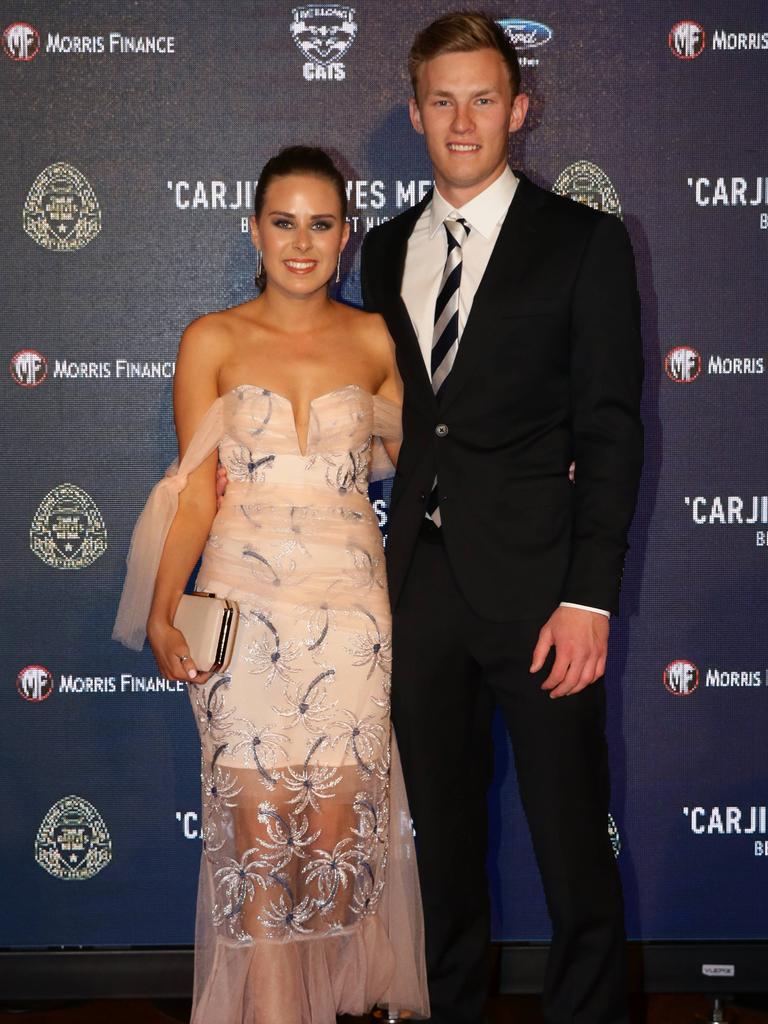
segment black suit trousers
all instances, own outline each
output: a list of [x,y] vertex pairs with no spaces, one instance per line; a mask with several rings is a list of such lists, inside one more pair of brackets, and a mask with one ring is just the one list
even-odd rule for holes
[[527,671],[542,621],[491,622],[478,616],[464,600],[454,580],[442,542],[419,538],[393,617],[392,711],[415,828],[425,915],[428,971],[433,1024],[481,1024],[487,999],[490,914],[485,862],[487,850],[487,791],[493,768],[491,726],[494,707],[501,707],[512,742],[519,785],[553,927],[543,1001],[546,1024],[624,1024],[627,1020],[623,908],[619,877],[608,834],[609,783],[605,734],[605,696],[602,680],[571,697],[553,699],[540,689],[553,660],[534,676]]

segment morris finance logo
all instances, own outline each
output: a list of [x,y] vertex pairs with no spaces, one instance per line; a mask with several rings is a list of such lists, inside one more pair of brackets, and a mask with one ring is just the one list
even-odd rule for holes
[[700,679],[698,667],[693,663],[686,660],[676,660],[666,666],[662,677],[664,686],[668,692],[676,696],[689,696],[698,688]]
[[685,346],[677,346],[668,352],[664,361],[664,368],[669,379],[677,383],[691,383],[701,374],[702,362],[701,356],[696,349]]
[[[706,43],[706,34],[703,26],[694,21],[684,20],[674,25],[670,31],[668,40],[670,49],[675,56],[682,60],[693,60],[704,51]],[[721,28],[716,28],[710,32],[710,47],[712,51],[768,51],[768,32],[763,29],[752,31],[732,31]]]
[[308,5],[292,9],[293,20],[290,26],[290,31],[295,44],[307,60],[303,67],[303,76],[307,81],[328,80],[343,80],[347,74],[342,59],[351,48],[357,33],[357,24],[355,20],[355,8],[335,5]]
[[706,36],[704,28],[696,22],[688,20],[684,20],[675,24],[670,30],[668,40],[669,47],[672,53],[681,60],[692,60],[699,56],[705,48]]
[[31,349],[24,349],[17,352],[10,358],[9,367],[12,379],[19,385],[23,387],[35,387],[42,383],[48,377],[48,364],[46,359],[41,353]]
[[35,845],[35,861],[53,877],[66,881],[73,880],[83,881],[92,878],[110,862],[112,855],[111,839],[104,820],[94,806],[82,797],[71,795],[60,800],[50,808],[39,828]]
[[64,483],[52,489],[45,497],[35,513],[30,530],[30,548],[34,554],[50,567],[64,570],[81,569],[91,565],[107,550],[107,531],[99,510],[91,497],[79,487],[70,483]]
[[538,66],[540,62],[538,58],[527,56],[522,52],[543,46],[552,39],[553,31],[549,26],[539,22],[510,18],[505,18],[497,22],[519,55],[519,62],[522,67]]
[[90,675],[60,674],[58,692],[62,694],[81,695],[143,694],[173,694],[188,693],[187,684],[181,681],[160,676],[139,676],[124,672],[119,675]]
[[705,361],[697,350],[688,346],[677,346],[668,352],[664,360],[664,369],[669,379],[676,383],[690,383],[696,380],[702,373],[713,376],[756,376],[765,374],[765,358],[761,356],[735,356],[716,354],[710,354]]
[[40,246],[56,252],[66,252],[81,249],[93,240],[101,231],[101,211],[94,190],[83,174],[72,166],[63,162],[57,162],[44,169],[35,180],[26,199],[23,214],[24,231]]
[[736,669],[719,666],[706,666],[700,671],[697,665],[687,660],[676,660],[667,665],[663,673],[663,683],[668,692],[676,696],[689,696],[698,688],[701,681],[703,691],[751,693],[768,688],[768,669],[740,668]]
[[16,682],[17,691],[24,700],[35,703],[39,703],[47,699],[54,691],[54,683],[52,673],[44,666],[33,664],[25,667],[18,674]]
[[7,56],[16,61],[32,61],[41,51],[49,55],[60,55],[97,56],[107,54],[119,54],[174,55],[176,41],[174,36],[126,35],[120,32],[110,32],[106,35],[69,35],[54,31],[46,31],[44,45],[36,27],[24,22],[16,22],[6,27],[3,33],[3,47]]
[[564,169],[553,184],[552,191],[599,210],[621,217],[622,213],[618,194],[608,175],[597,165],[589,161],[581,160],[575,162]]
[[6,55],[13,60],[23,62],[31,61],[36,57],[40,49],[40,36],[38,32],[32,25],[22,22],[17,22],[6,27],[3,33],[3,47]]

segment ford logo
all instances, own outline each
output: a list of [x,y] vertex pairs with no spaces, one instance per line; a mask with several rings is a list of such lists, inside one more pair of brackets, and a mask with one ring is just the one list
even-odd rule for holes
[[552,38],[553,32],[551,28],[544,24],[537,22],[518,19],[499,19],[498,23],[517,50],[531,49],[545,44]]

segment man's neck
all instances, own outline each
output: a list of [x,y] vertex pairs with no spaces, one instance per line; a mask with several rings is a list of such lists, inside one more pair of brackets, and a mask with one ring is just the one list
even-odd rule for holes
[[500,178],[509,165],[505,161],[487,178],[482,181],[466,187],[456,186],[445,180],[441,180],[436,175],[435,184],[437,190],[444,200],[455,209],[460,209],[489,188]]

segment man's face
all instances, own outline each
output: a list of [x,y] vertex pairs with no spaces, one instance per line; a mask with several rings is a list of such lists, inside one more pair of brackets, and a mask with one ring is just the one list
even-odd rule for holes
[[496,50],[488,48],[464,53],[446,53],[425,62],[419,70],[416,97],[409,100],[410,117],[414,128],[424,135],[434,170],[436,184],[441,194],[455,205],[463,205],[494,181],[504,170],[507,160],[508,135],[522,126],[528,107],[528,98],[521,93],[513,99],[507,68],[501,56]]

